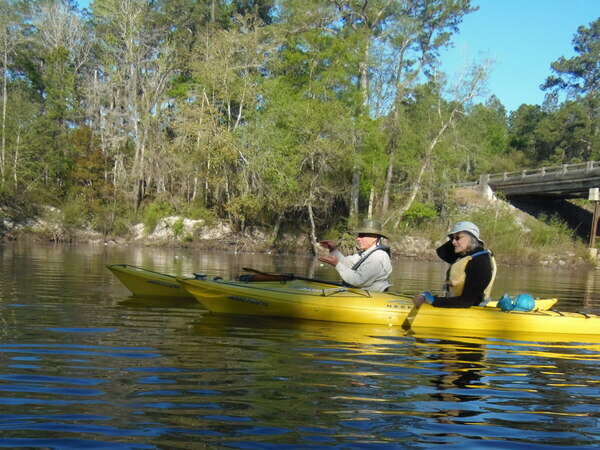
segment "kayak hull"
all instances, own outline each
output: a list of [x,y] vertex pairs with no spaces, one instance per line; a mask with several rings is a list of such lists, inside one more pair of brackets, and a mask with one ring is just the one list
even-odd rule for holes
[[411,299],[405,296],[383,293],[374,293],[361,289],[338,287],[332,285],[296,280],[288,281],[283,283],[270,281],[245,283],[240,281],[189,279],[178,278],[179,283],[199,301],[207,310],[217,313],[282,317],[339,322],[396,325],[401,325],[412,307]]
[[[175,276],[160,273],[135,266],[124,264],[113,264],[106,267],[131,291],[133,295],[157,297],[161,296],[170,297],[179,297],[192,299],[195,297],[183,287]],[[552,308],[557,301],[554,297],[553,299],[536,299],[536,309],[545,310]],[[281,286],[280,282],[267,282],[257,286]],[[408,298],[399,294],[382,294],[385,299],[391,295],[395,298]],[[316,283],[323,288],[331,288],[334,284],[328,285],[325,283]],[[485,306],[494,308],[497,304],[497,301],[491,301]],[[377,293],[370,293],[371,296],[380,295]],[[308,282],[309,284],[314,286],[314,282]],[[367,291],[359,290],[363,293]],[[261,282],[252,282],[255,284]]]
[[503,333],[510,332],[537,333],[600,335],[600,316],[573,312],[563,312],[551,310],[526,312],[516,311],[505,312],[496,308],[472,307],[466,310],[454,308],[436,308],[430,305],[423,305],[412,323],[412,327],[417,328],[425,327],[430,328],[441,328],[458,330],[495,331]]
[[180,285],[175,276],[167,275],[138,267],[125,264],[113,264],[106,267],[131,291],[133,295],[151,297],[175,297],[193,299],[193,296]]
[[[391,293],[375,293],[362,289],[339,287],[332,284],[302,280],[248,282],[176,277],[125,264],[113,264],[106,267],[135,295],[149,297],[177,297],[198,300],[207,310],[217,313],[280,317],[338,322],[402,326],[413,306],[410,297]],[[556,299],[537,299],[536,306],[540,309],[534,312],[504,312],[495,307],[447,308],[438,308],[423,304],[411,324],[413,329],[446,329],[506,333],[539,333],[600,335],[600,316],[546,310],[554,305]]]
[[[413,305],[410,297],[387,293],[371,293],[365,290],[348,288],[335,288],[317,283],[308,283],[295,280],[283,283],[227,281],[221,280],[187,279],[177,278],[179,282],[209,311],[218,313],[281,317],[340,322],[402,326]],[[467,330],[504,333],[508,332],[600,335],[600,317],[576,313],[550,311],[506,312],[494,307],[448,308],[437,308],[424,303],[410,324],[413,329],[423,328]]]

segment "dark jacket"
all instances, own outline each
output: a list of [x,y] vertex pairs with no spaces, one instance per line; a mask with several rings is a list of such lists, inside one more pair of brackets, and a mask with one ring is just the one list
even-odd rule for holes
[[[494,269],[492,263],[491,254],[485,253],[473,258],[466,266],[465,271],[466,277],[463,291],[461,295],[452,297],[448,297],[434,296],[433,306],[439,307],[456,308],[465,308],[478,305],[484,300],[484,291],[487,287],[492,279]],[[448,241],[436,250],[439,257],[444,261],[452,265],[463,256],[455,254],[452,241]],[[482,251],[484,248],[479,246],[466,255],[471,255]]]

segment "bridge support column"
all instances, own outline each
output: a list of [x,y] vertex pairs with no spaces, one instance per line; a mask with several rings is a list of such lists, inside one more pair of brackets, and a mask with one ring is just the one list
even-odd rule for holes
[[492,190],[489,185],[490,175],[488,174],[482,174],[479,178],[477,189],[477,191],[481,197],[489,200],[493,198],[494,194]]
[[598,254],[598,250],[596,247],[595,242],[598,230],[598,223],[600,219],[600,188],[590,188],[589,191],[589,195],[588,199],[594,202],[594,211],[592,221],[591,229],[590,233],[589,246],[590,253],[592,257],[596,258]]
[[598,227],[598,223],[600,219],[600,201],[596,201],[595,204],[590,235],[590,239],[589,244],[590,248],[594,249],[595,247],[595,241],[597,233]]

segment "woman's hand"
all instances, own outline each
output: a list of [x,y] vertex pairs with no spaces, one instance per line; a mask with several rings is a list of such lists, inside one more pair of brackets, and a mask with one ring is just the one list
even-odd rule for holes
[[434,300],[434,298],[430,292],[422,292],[422,293],[415,295],[412,299],[414,306],[419,306],[424,303],[427,303],[432,304]]
[[412,299],[413,305],[415,306],[419,306],[424,303],[426,302],[425,296],[421,293],[422,294],[415,295]]

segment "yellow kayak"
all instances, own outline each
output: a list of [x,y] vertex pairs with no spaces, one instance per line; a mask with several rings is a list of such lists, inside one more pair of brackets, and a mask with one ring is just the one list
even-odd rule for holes
[[[149,297],[179,297],[192,299],[195,297],[183,287],[175,276],[160,273],[139,267],[125,264],[113,264],[106,267],[135,295]],[[536,299],[536,309],[541,310],[547,310],[552,308],[558,299],[553,298],[551,299]],[[323,282],[324,283],[318,284],[319,288],[328,289],[335,288],[336,284]],[[280,282],[274,281],[261,286],[267,286],[274,285],[281,288]],[[485,307],[497,307],[497,301],[490,301]],[[407,297],[399,294],[385,294],[385,296],[394,295],[394,298],[402,298],[407,299]],[[314,282],[308,282],[307,286],[314,286]],[[367,294],[373,296],[379,295],[376,293]],[[359,289],[360,292],[366,292]],[[259,282],[251,282],[254,284]]]
[[193,299],[193,296],[180,285],[175,276],[168,275],[126,264],[114,264],[106,266],[134,295],[152,297],[176,297]]
[[[361,289],[338,287],[325,284],[298,280],[282,282],[252,282],[177,278],[178,282],[211,312],[233,314],[285,317],[301,319],[370,324],[382,324],[392,326],[402,326],[413,306],[410,297],[389,293],[374,293]],[[430,305],[423,305],[411,322],[412,329],[427,328],[508,332],[590,334],[600,334],[600,317],[587,314],[551,311],[505,312],[493,307],[449,308],[437,308]]]

